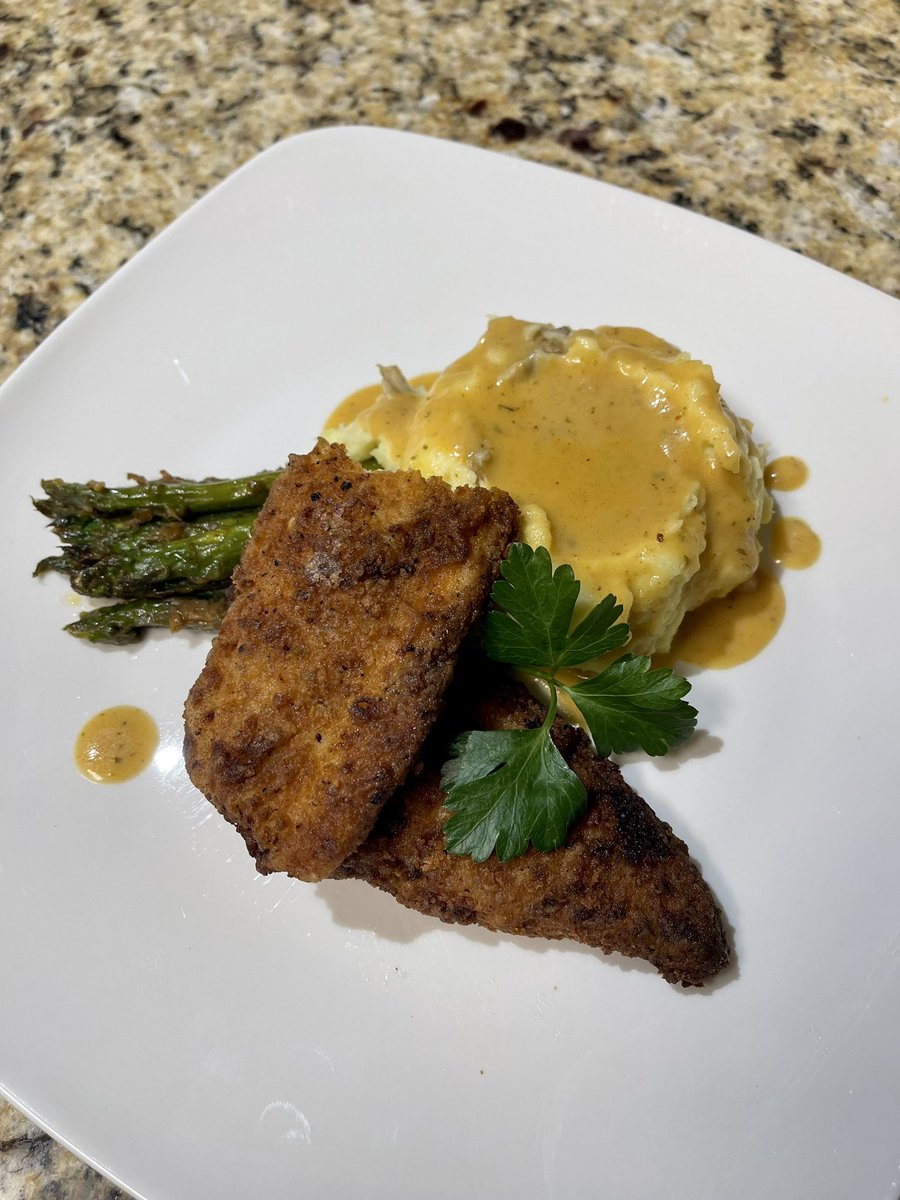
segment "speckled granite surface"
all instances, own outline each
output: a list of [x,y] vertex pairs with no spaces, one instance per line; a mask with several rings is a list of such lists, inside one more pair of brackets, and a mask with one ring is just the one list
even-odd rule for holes
[[[0,379],[12,371],[40,340],[156,232],[254,153],[291,134],[327,124],[371,123],[448,137],[564,167],[681,204],[769,238],[900,296],[900,111],[897,106],[899,5],[897,0],[770,0],[765,5],[734,0],[510,3],[497,0],[414,0],[346,3],[329,0],[205,0],[111,0],[107,3],[0,0]],[[9,1108],[0,1106],[0,1200],[105,1200],[119,1194]]]

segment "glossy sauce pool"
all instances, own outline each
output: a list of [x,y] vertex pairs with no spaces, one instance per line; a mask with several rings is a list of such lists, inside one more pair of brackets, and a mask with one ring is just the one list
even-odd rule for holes
[[[679,662],[720,669],[735,666],[754,658],[774,639],[784,619],[786,602],[777,571],[760,566],[751,578],[724,597],[710,600],[690,610],[680,624],[669,653],[653,657],[661,665],[677,666]],[[540,496],[556,494],[561,474],[571,474],[572,449],[567,440],[542,435],[534,422],[519,428],[507,416],[503,435],[509,443],[508,460],[520,471],[520,479],[511,468],[490,481],[514,493],[523,493],[526,481],[541,480]],[[631,482],[627,487],[614,475],[608,453],[600,456],[611,492],[605,499],[597,496],[597,472],[590,472],[590,494],[576,494],[566,522],[579,536],[559,539],[553,550],[565,561],[574,561],[580,548],[591,543],[599,510],[629,513],[645,525],[646,481],[638,470],[628,470]],[[328,426],[343,427],[368,410],[380,434],[399,444],[418,444],[413,428],[422,407],[419,396],[407,392],[384,404],[376,416],[371,408],[384,393],[380,384],[353,392],[331,416]],[[778,516],[763,538],[771,547],[769,562],[778,567],[799,569],[811,566],[818,559],[821,543],[810,527],[799,518]],[[801,457],[786,455],[773,459],[764,470],[765,483],[770,491],[795,491],[807,481],[810,471]],[[496,388],[476,387],[470,379],[450,413],[454,420],[467,402],[482,416]],[[625,439],[640,461],[651,455],[659,431],[637,423]],[[575,440],[583,443],[591,434],[594,408],[576,413],[582,421]],[[612,405],[619,399],[612,379],[601,380],[605,405]],[[427,390],[439,376],[433,375],[416,378],[414,386]],[[636,345],[643,339],[652,347],[658,340],[631,330]],[[646,545],[650,534],[637,529],[633,541]],[[518,323],[510,322],[512,332],[499,337],[517,335]],[[523,405],[522,393],[516,393],[516,411]],[[628,615],[633,635],[639,632]],[[533,529],[526,538],[535,545]],[[488,374],[493,368],[493,359],[488,358]],[[420,465],[427,474],[430,463]],[[466,365],[472,354],[459,361]]]
[[803,519],[793,517],[780,517],[771,524],[771,557],[773,562],[789,569],[805,569],[816,563],[821,551],[821,542],[818,536]]
[[[781,583],[774,573],[761,566],[750,580],[725,597],[711,601],[688,614],[680,626],[668,654],[655,657],[655,665],[676,667],[679,661],[701,667],[720,669],[736,666],[757,656],[776,635],[785,615],[786,601]],[[805,569],[817,562],[821,549],[821,540],[808,524],[800,518],[779,516],[769,526],[769,558],[774,565],[789,569]],[[802,486],[810,476],[806,462],[795,456],[782,456],[772,461],[765,470],[766,483],[771,490],[792,491]]]
[[781,626],[786,608],[785,594],[778,579],[761,566],[752,578],[724,598],[714,600],[687,614],[678,631],[668,654],[654,657],[654,666],[674,666],[679,662],[710,668],[721,669],[739,665],[755,657],[772,641]]
[[631,630],[633,652],[641,655],[669,642],[685,612],[745,581],[756,569],[759,553],[756,534],[767,506],[762,485],[762,464],[745,426],[725,406],[711,368],[644,330],[609,326],[578,330],[537,325],[509,317],[494,317],[477,345],[443,370],[424,391],[384,372],[384,385],[358,391],[344,401],[326,421],[325,436],[346,445],[355,458],[372,458],[387,469],[411,469],[458,485],[498,487],[514,498],[522,513],[521,540],[548,549],[557,565],[568,564],[580,581],[582,612],[608,594],[616,595]]
[[159,742],[158,728],[152,717],[142,709],[133,706],[123,705],[102,710],[89,719],[80,731],[76,740],[74,754],[76,765],[81,773],[92,782],[117,783],[127,781],[143,771],[151,762]]
[[803,485],[808,480],[809,472],[806,462],[795,456],[782,456],[770,461],[765,470],[764,477],[766,484],[771,490],[794,491]]

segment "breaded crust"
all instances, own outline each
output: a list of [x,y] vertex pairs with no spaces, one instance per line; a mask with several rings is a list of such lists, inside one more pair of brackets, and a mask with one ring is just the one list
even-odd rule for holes
[[[531,849],[518,858],[502,864],[495,856],[480,864],[445,852],[442,827],[447,816],[439,783],[441,762],[446,755],[447,736],[435,737],[424,772],[387,805],[373,834],[339,869],[339,876],[360,878],[394,895],[402,904],[445,921],[486,926],[490,930],[556,939],[569,938],[603,950],[649,960],[669,982],[696,987],[728,965],[729,950],[718,905],[681,840],[624,781],[615,763],[597,757],[582,730],[556,721],[553,739],[588,791],[588,808],[571,831],[566,846],[546,854]],[[542,707],[519,685],[500,685],[493,695],[459,718],[456,728],[511,729],[540,725]]]
[[234,597],[185,708],[185,760],[191,780],[240,832],[262,871],[283,871],[310,882],[327,876],[368,835],[384,801],[401,785],[440,709],[461,642],[484,605],[501,560],[517,528],[517,507],[505,493],[480,488],[451,489],[446,483],[410,472],[365,471],[337,447],[320,440],[313,453],[293,457],[273,487],[234,576]]

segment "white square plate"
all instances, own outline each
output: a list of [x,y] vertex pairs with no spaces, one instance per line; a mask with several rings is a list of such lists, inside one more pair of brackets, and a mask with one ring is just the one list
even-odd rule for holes
[[[567,1197],[894,1200],[900,1173],[900,897],[896,717],[900,408],[900,305],[886,296],[753,237],[652,200],[515,159],[395,132],[358,128],[304,134],[257,157],[146,248],[41,347],[0,393],[5,563],[0,601],[5,667],[0,814],[0,909],[3,919],[0,1080],[7,1096],[112,1178],[151,1200],[323,1197],[380,1200]],[[707,991],[683,993],[646,970],[583,949],[442,926],[355,882],[311,886],[257,875],[240,839],[187,782],[180,759],[182,701],[206,654],[202,637],[154,635],[135,650],[90,648],[58,631],[73,613],[63,580],[29,577],[52,541],[28,501],[44,476],[123,482],[124,473],[238,474],[276,465],[310,446],[332,404],[393,361],[412,374],[444,365],[475,342],[493,312],[573,325],[641,324],[712,363],[728,400],[774,450],[806,459],[811,482],[783,502],[823,536],[823,556],[812,570],[787,576],[788,619],[772,646],[747,666],[693,678],[708,753],[627,764],[628,778],[687,841],[734,927],[738,969]],[[123,787],[90,785],[73,768],[73,740],[86,717],[116,702],[145,706],[160,724],[163,742],[150,770]]]

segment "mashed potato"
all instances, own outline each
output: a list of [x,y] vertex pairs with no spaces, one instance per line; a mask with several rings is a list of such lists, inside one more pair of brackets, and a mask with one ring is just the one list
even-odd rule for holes
[[759,557],[758,530],[771,511],[763,480],[763,462],[746,426],[725,407],[711,369],[643,330],[611,327],[574,331],[504,317],[492,320],[478,344],[424,387],[411,387],[396,368],[383,369],[384,386],[351,396],[333,415],[324,436],[345,444],[353,457],[393,469],[410,468],[454,483],[496,486],[509,492],[523,511],[522,540],[547,547],[556,563],[569,562],[582,582],[582,606],[587,607],[611,592],[617,596],[632,630],[631,651],[648,654],[667,650],[685,613],[745,582],[755,572]]

